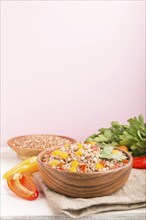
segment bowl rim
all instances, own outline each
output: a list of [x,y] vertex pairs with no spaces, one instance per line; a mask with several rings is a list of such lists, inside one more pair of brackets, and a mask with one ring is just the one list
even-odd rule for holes
[[39,151],[41,150],[42,152],[42,149],[45,150],[49,150],[51,147],[46,148],[46,149],[42,148],[28,148],[30,147],[26,148],[23,147],[21,148],[18,146],[14,146],[12,145],[15,139],[19,139],[32,136],[49,136],[58,137],[63,139],[67,139],[71,141],[72,143],[76,143],[77,142],[74,138],[67,136],[54,134],[50,134],[46,133],[47,134],[35,134],[23,135],[14,137],[7,140],[7,145],[12,148],[23,149],[31,151],[29,150],[31,150],[35,151],[33,150]]
[[131,166],[132,169],[133,158],[131,154],[126,151],[119,149],[117,149],[125,153],[126,155],[127,157],[128,155],[129,162],[125,165],[121,167],[113,169],[113,170],[104,171],[100,172],[71,172],[63,170],[56,169],[51,167],[50,166],[45,164],[41,161],[41,157],[47,152],[50,151],[50,153],[56,149],[58,149],[64,146],[58,146],[48,149],[45,150],[41,152],[37,155],[37,160],[39,165],[41,165],[46,169],[54,170],[60,173],[64,173],[74,175],[93,175],[97,174],[96,175],[100,174],[103,175],[109,173],[114,173],[115,171],[119,171],[130,166]]

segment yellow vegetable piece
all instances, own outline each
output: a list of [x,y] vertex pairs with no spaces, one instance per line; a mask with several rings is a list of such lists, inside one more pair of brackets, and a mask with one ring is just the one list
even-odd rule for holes
[[61,152],[60,154],[60,158],[63,159],[69,158],[68,157],[68,153],[64,152]]
[[79,149],[79,150],[75,152],[76,156],[81,156],[83,153],[81,149]]
[[80,164],[79,163],[77,160],[75,160],[71,162],[71,166],[76,167]]
[[73,167],[70,167],[69,171],[72,172],[76,172],[76,167],[72,166]]
[[69,144],[65,144],[64,147],[67,148],[69,147]]
[[51,161],[50,161],[49,165],[52,166],[57,166],[60,162],[57,160],[53,160]]
[[79,149],[83,148],[83,145],[80,143],[77,144],[77,145]]
[[119,150],[112,150],[112,154],[116,154],[119,153]]
[[94,146],[96,145],[96,142],[90,142],[91,145]]
[[118,149],[124,150],[128,152],[128,148],[125,146],[119,146]]
[[6,179],[11,175],[24,172],[32,173],[33,172],[37,172],[38,170],[38,166],[37,157],[35,156],[33,156],[19,163],[4,174],[3,177]]
[[52,152],[52,155],[56,156],[60,155],[61,151],[60,153],[60,150],[56,150]]
[[104,166],[99,163],[98,163],[95,165],[96,169],[100,169],[104,167]]

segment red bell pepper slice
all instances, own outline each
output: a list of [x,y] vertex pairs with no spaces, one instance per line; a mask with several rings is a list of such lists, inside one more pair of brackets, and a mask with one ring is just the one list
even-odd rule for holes
[[34,200],[38,197],[38,193],[39,194],[37,189],[36,186],[28,173],[24,172],[23,173],[19,173],[9,176],[7,180],[7,183],[10,189],[17,195],[25,199],[30,200]]
[[141,157],[137,157],[133,158],[133,168],[142,169],[146,169],[146,156],[139,156]]

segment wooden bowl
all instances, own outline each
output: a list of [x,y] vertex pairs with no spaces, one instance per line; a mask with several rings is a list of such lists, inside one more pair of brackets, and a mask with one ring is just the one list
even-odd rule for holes
[[[131,171],[132,167],[132,160],[133,162],[132,156],[128,153],[124,151],[123,151],[127,156],[129,160],[129,161],[125,166],[108,171],[103,172],[83,173],[79,173],[75,172],[75,173],[70,172],[56,169],[50,167],[43,163],[42,160],[46,152],[46,151],[39,153],[38,157],[39,171],[43,180],[49,188],[61,194],[72,197],[88,198],[100,196],[103,196],[111,194],[119,190],[127,181]],[[57,148],[51,149],[47,153],[51,152],[58,148],[57,146]]]
[[[29,157],[33,156],[37,156],[38,154],[48,148],[47,147],[47,146],[40,147],[42,146],[39,147],[41,148],[35,148],[35,146],[33,148],[31,147],[27,147],[27,149],[24,145],[24,142],[22,145],[18,146],[16,145],[15,147],[15,142],[17,141],[21,141],[23,138],[23,140],[27,139],[28,141],[29,137],[31,139],[32,137],[36,138],[41,136],[42,138],[49,137],[58,137],[65,140],[65,138],[68,142],[69,140],[69,144],[74,143],[76,143],[76,140],[72,138],[65,136],[56,135],[48,134],[33,134],[35,135],[30,135],[20,136],[12,138],[7,141],[8,146],[10,146],[12,150],[14,150],[16,152],[18,157],[23,160],[27,159]],[[35,143],[33,144],[35,145]]]

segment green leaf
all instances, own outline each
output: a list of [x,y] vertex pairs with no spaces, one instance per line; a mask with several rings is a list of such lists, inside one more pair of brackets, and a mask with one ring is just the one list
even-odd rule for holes
[[107,130],[107,128],[101,128],[98,130],[100,133],[104,133],[105,130]]
[[93,142],[93,139],[90,137],[86,139],[85,142]]
[[126,159],[126,156],[123,155],[122,152],[118,152],[120,153],[114,154],[111,155],[111,159],[115,159],[119,161],[124,160],[122,159]]
[[105,142],[109,139],[107,138],[102,134],[99,134],[97,138],[96,136],[94,139],[95,142]]
[[144,123],[144,118],[141,114],[139,116],[139,120],[142,126]]
[[142,140],[144,139],[142,138],[140,130],[138,128],[137,133],[138,137]]
[[101,153],[102,155],[111,154],[114,148],[113,146],[105,146],[102,151]]
[[90,137],[94,139],[97,135],[98,134],[92,134]]
[[133,145],[129,148],[131,148],[131,150],[136,150],[137,149],[137,145]]
[[104,131],[104,136],[109,139],[111,139],[112,135],[112,134],[111,130],[108,130],[108,129]]
[[120,122],[114,121],[112,123],[111,121],[111,126],[114,128],[120,128],[122,126],[118,123]]
[[117,142],[112,141],[111,144],[111,146],[117,147],[118,146]]
[[114,148],[113,146],[105,146],[100,154],[100,158],[111,159],[115,159],[119,161],[121,161],[121,160],[126,158],[126,155],[125,157],[121,151],[117,152],[119,153],[113,154],[112,152]]

